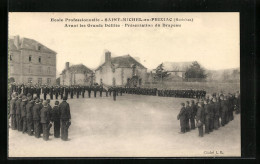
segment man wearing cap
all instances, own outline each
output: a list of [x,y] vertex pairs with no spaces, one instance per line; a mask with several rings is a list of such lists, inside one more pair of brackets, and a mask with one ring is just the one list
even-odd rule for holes
[[32,110],[33,116],[33,124],[35,136],[37,138],[41,137],[40,136],[40,125],[41,127],[40,122],[40,114],[41,106],[39,102],[40,102],[38,97],[35,101],[35,103]]
[[190,130],[190,124],[191,112],[191,108],[189,104],[189,101],[186,101],[185,114],[186,112],[186,132],[189,132]]
[[214,128],[216,131],[219,127],[219,122],[220,108],[220,104],[217,100],[216,98],[213,99],[214,105]]
[[205,113],[204,111],[205,119],[205,133],[208,134],[209,134],[210,130],[209,131],[210,126],[209,128],[210,124],[210,108],[206,99],[204,102],[204,109]]
[[21,111],[21,105],[20,105],[22,101],[22,98],[23,94],[22,95],[21,93],[16,101],[16,123],[18,131],[22,131],[22,126]]
[[191,100],[191,108],[190,106],[191,112],[190,121],[192,131],[194,128],[195,130],[195,118],[197,110],[197,106],[195,104],[194,100]]
[[49,128],[50,117],[48,108],[47,104],[48,105],[47,101],[43,101],[43,107],[40,111],[41,122],[43,131],[43,140],[47,141],[49,138],[49,130],[48,126]]
[[65,141],[69,140],[68,139],[68,130],[71,118],[70,111],[70,107],[68,103],[66,102],[67,98],[68,97],[64,97],[62,103],[59,105],[60,109],[60,113],[61,129],[61,139]]
[[204,110],[202,106],[203,104],[203,102],[199,102],[201,103],[198,103],[198,107],[196,115],[196,120],[199,133],[199,136],[202,137],[203,137],[203,131],[204,117],[205,119],[204,114]]
[[[50,99],[47,99],[47,106],[49,113],[50,118],[49,122],[51,120],[52,116],[51,117],[52,112],[52,108],[50,104]],[[49,131],[49,135],[52,135],[54,134],[51,134]],[[49,130],[50,130],[50,129],[49,128]]]
[[209,122],[209,131],[212,132],[214,128],[214,104],[211,98],[208,103],[208,110],[210,119]]
[[59,138],[60,136],[60,114],[59,101],[55,101],[55,104],[51,112],[51,120],[54,124],[54,136],[55,138]]
[[17,95],[15,91],[12,95],[12,98],[10,102],[10,110],[11,122],[11,126],[12,130],[16,130],[17,129],[16,122],[16,107]]
[[22,126],[23,124],[22,132],[25,133],[27,129],[27,123],[26,114],[26,110],[27,98],[25,95],[22,97],[22,101],[20,105],[21,111],[21,116]]
[[26,105],[26,111],[27,127],[27,131],[28,135],[32,136],[34,134],[32,133],[33,127],[33,118],[32,109],[34,105],[34,102],[31,95],[27,94],[30,96],[27,97],[28,101],[28,103]]
[[185,133],[186,131],[186,115],[185,104],[183,103],[181,103],[181,107],[182,105],[180,112],[177,117],[178,120],[180,120],[181,132],[179,133]]

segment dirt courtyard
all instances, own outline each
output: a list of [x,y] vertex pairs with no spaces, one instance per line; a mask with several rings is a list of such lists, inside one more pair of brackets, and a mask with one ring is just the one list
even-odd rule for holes
[[[113,101],[112,97],[97,97],[73,99],[67,99],[71,109],[72,124],[69,129],[69,141],[64,141],[51,135],[49,141],[45,141],[41,138],[38,139],[33,136],[9,129],[9,157],[172,157],[229,156],[241,156],[240,115],[235,115],[234,120],[227,125],[207,135],[202,138],[198,137],[198,129],[192,131],[184,134],[179,134],[180,128],[180,123],[177,119],[177,115],[180,110],[180,103],[189,100],[184,98],[176,98],[152,96],[134,95],[123,94],[123,96],[117,96],[117,101]],[[51,100],[52,107],[55,100]],[[50,132],[53,133],[53,127]]]

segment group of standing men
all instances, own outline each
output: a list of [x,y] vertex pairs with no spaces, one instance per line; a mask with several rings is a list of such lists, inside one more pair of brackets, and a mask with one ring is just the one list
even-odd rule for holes
[[68,129],[71,123],[70,107],[68,103],[66,102],[67,98],[63,96],[63,100],[59,105],[59,101],[55,101],[55,104],[53,108],[51,107],[49,98],[48,100],[39,99],[37,96],[34,96],[29,93],[26,96],[22,93],[18,95],[15,91],[12,94],[12,99],[10,100],[9,109],[10,109],[9,114],[11,118],[11,130],[17,130],[25,134],[27,133],[30,136],[34,136],[39,139],[43,133],[43,138],[46,142],[49,139],[51,126],[54,126],[54,137],[59,138],[65,141],[68,140]]
[[[208,134],[214,130],[218,130],[221,126],[224,126],[234,119],[233,111],[234,113],[234,110],[236,114],[240,114],[240,95],[238,92],[235,94],[230,94],[226,95],[220,94],[214,94],[213,93],[212,98],[206,97],[208,98],[198,99],[197,100],[196,104],[194,100],[191,100],[191,106],[189,100],[185,103],[187,104],[181,103],[181,108],[180,112],[177,117],[178,120],[180,120],[181,133],[189,132],[189,131],[194,129],[198,127],[200,137],[203,137],[204,133],[204,128],[202,127],[205,127],[205,134]],[[195,126],[195,122],[196,120],[196,124]]]

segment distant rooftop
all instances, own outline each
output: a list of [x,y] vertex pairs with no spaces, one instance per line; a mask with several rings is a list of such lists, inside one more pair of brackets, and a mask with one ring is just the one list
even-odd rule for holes
[[68,70],[64,69],[61,74],[67,73],[65,72],[68,71],[75,73],[83,73],[84,74],[89,73],[93,73],[93,71],[84,65],[82,64],[77,64],[79,65],[74,65],[70,66]]
[[[111,60],[111,64],[115,66],[115,68],[130,68],[134,65],[135,65],[143,69],[146,69],[146,67],[145,67],[131,56],[129,55],[123,55],[125,56],[112,57]],[[96,70],[98,70],[106,63],[103,63],[103,64],[99,66]]]
[[[48,53],[52,53],[56,54],[56,52],[48,48],[39,42],[33,39],[27,38],[21,38],[20,40],[19,36],[10,36],[9,38],[8,47],[9,45],[9,50],[17,50],[26,49],[38,51]],[[17,41],[18,44],[14,43]]]

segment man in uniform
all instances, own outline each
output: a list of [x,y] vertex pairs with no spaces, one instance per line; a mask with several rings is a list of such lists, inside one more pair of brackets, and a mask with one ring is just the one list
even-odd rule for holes
[[26,110],[27,98],[25,95],[22,97],[22,101],[20,105],[21,111],[21,116],[22,126],[23,124],[22,132],[25,133],[27,129],[27,123],[26,114]]
[[83,98],[84,98],[86,87],[87,86],[81,86],[82,99]]
[[74,91],[74,89],[71,85],[70,87],[70,98],[73,99]]
[[60,136],[60,114],[59,101],[55,101],[55,104],[51,112],[51,120],[53,121],[54,127],[54,136],[55,138],[59,138]]
[[177,117],[178,120],[180,120],[181,132],[179,133],[185,133],[186,131],[186,115],[185,104],[183,103],[181,103],[181,107],[182,105],[180,112]]
[[190,130],[190,124],[189,121],[190,123],[191,113],[191,108],[189,104],[189,100],[188,102],[187,100],[185,109],[186,117],[186,132],[189,132]]
[[16,106],[17,96],[16,92],[13,92],[12,96],[12,100],[10,102],[10,110],[11,122],[11,126],[12,130],[16,130],[17,129],[16,122],[16,112],[17,108]]
[[35,101],[35,103],[33,107],[32,114],[33,112],[33,124],[35,136],[37,138],[41,137],[40,136],[40,125],[41,127],[40,122],[40,115],[41,105],[39,103],[40,101],[38,97]]
[[96,86],[93,87],[94,92],[94,96],[96,99],[97,87]]
[[194,100],[191,100],[192,103],[190,108],[191,110],[190,122],[191,126],[191,130],[195,129],[195,118],[197,110],[197,108],[195,104]]
[[61,97],[61,99],[63,99],[64,89],[63,85],[62,87],[61,85],[59,89],[60,93],[59,93]]
[[52,85],[49,89],[50,99],[53,100],[54,89]]
[[70,113],[70,107],[68,103],[66,102],[67,98],[65,97],[64,96],[63,101],[59,106],[60,108],[60,112],[61,128],[61,139],[65,141],[69,140],[68,139],[68,129],[70,125],[71,116]]
[[39,85],[36,89],[37,98],[39,98],[40,100],[41,88]]
[[45,87],[42,88],[42,91],[44,95],[44,99],[45,101],[47,96],[48,90],[46,84]]
[[57,85],[54,89],[55,98],[57,101],[58,97],[60,91],[58,86]]
[[117,92],[115,87],[111,90],[113,90],[113,100],[116,101],[116,96],[117,96],[116,92]]
[[47,104],[48,105],[47,101],[43,101],[43,107],[40,111],[41,122],[42,126],[43,134],[43,140],[47,141],[49,138],[49,127],[50,117],[48,108]]
[[214,104],[211,98],[208,103],[208,108],[210,120],[209,121],[209,131],[212,132],[214,128]]
[[80,92],[80,87],[78,86],[77,85],[76,90],[77,98],[79,98]]
[[208,108],[210,108],[207,101],[205,99],[204,104],[204,108],[205,114],[204,112],[205,116],[205,133],[208,134],[209,134],[210,130],[209,131],[210,121],[210,109]]
[[23,94],[22,95],[21,93],[16,101],[16,123],[18,131],[22,131],[22,126],[21,111],[21,105],[20,105],[22,101],[22,98]]
[[[50,120],[49,118],[49,122],[52,117],[51,113],[52,115],[52,108],[50,104],[50,99],[47,99],[47,107],[49,112]],[[50,133],[50,127],[49,129],[49,135],[54,135]]]
[[200,138],[201,137],[203,137],[203,131],[204,117],[204,110],[202,106],[202,102],[200,102],[199,104],[198,102],[198,107],[196,115],[197,126],[198,128]]
[[28,135],[32,136],[33,134],[32,135],[33,125],[33,116],[32,109],[34,105],[34,102],[32,98],[32,95],[28,95],[30,96],[27,96],[28,102],[26,105],[26,111],[27,127],[27,131]]
[[88,94],[89,99],[91,96],[91,87],[89,85],[87,88]]
[[214,105],[214,128],[216,131],[219,127],[219,122],[220,108],[220,104],[217,100],[216,98],[213,99]]

